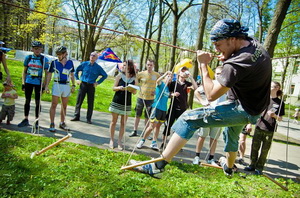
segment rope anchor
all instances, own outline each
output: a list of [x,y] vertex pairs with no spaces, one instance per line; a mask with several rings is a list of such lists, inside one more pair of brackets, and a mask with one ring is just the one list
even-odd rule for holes
[[67,135],[64,137],[55,142],[39,151],[36,151],[32,153],[30,157],[31,159],[35,156],[37,156],[56,146],[62,142],[66,140],[72,136],[69,132],[68,135]]

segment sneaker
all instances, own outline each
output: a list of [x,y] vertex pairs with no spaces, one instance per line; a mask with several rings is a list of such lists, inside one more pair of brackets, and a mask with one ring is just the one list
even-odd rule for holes
[[133,137],[138,136],[137,133],[138,132],[134,130],[129,136],[129,137]]
[[201,161],[200,163],[200,157],[198,156],[196,156],[193,161],[192,163],[195,165],[200,165]]
[[233,174],[233,171],[229,172],[228,172],[227,168],[228,170],[227,163],[226,165],[227,160],[226,157],[220,157],[219,161],[221,165],[221,166],[223,169],[223,171],[226,177],[228,178],[232,178]]
[[253,174],[258,175],[263,175],[263,174],[262,170],[255,169],[255,173]]
[[53,123],[51,123],[49,129],[50,132],[55,132],[56,131],[55,126],[55,124]]
[[21,123],[18,124],[18,127],[22,127],[29,126],[29,123],[28,119],[23,119]]
[[238,163],[241,165],[245,166],[249,165],[243,160],[245,159],[240,158],[239,160],[238,158]]
[[155,150],[159,150],[157,143],[155,142],[156,143],[152,143],[150,146],[151,149]]
[[[133,168],[133,170],[137,171],[138,172],[147,174],[151,176],[155,176],[154,175],[162,172],[164,171],[157,168],[156,167],[154,163],[150,163],[145,165],[144,165]],[[133,165],[137,163],[141,163],[138,161],[134,160],[130,160],[129,163],[131,165]]]
[[68,125],[65,124],[65,122],[61,122],[59,125],[59,129],[60,128],[66,131],[70,131],[70,128],[66,126]]
[[255,171],[255,168],[251,166],[248,166],[243,169],[246,171]]
[[210,159],[212,160],[207,160],[207,163],[210,164],[214,166],[219,166],[215,161],[214,159]]
[[142,148],[144,143],[146,142],[142,140],[140,140],[140,141],[137,145],[136,147],[139,149],[141,149]]
[[147,139],[149,140],[151,140],[154,139],[150,136],[149,135]]

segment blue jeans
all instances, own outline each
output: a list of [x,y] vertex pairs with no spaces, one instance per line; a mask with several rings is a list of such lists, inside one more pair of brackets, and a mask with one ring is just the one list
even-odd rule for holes
[[227,101],[220,104],[215,107],[206,107],[198,108],[193,110],[185,111],[172,126],[172,130],[176,132],[180,137],[188,140],[192,137],[195,131],[201,127],[205,128],[210,127],[226,127],[223,133],[224,137],[225,145],[224,152],[235,152],[238,150],[238,146],[239,134],[242,130],[244,126],[249,123],[255,124],[257,119],[260,115],[254,116],[247,113],[237,101],[231,102]]

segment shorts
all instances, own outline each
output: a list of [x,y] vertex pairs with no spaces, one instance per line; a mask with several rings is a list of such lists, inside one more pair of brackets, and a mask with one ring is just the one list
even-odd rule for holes
[[214,139],[218,139],[220,136],[222,129],[222,127],[212,127],[210,128],[200,128],[199,131],[198,135],[201,137],[207,137],[209,135],[210,138]]
[[193,135],[195,131],[201,127],[205,128],[212,127],[226,127],[223,132],[225,144],[224,152],[236,152],[238,149],[238,145],[239,135],[244,126],[249,123],[255,124],[259,116],[260,115],[253,116],[247,113],[237,101],[231,102],[227,101],[215,107],[206,107],[198,108],[193,110],[185,111],[172,126],[172,130],[178,134],[182,138],[189,140]]
[[5,119],[7,115],[7,120],[10,121],[12,121],[15,114],[15,105],[4,105],[3,103],[0,116],[0,120],[5,120]]
[[63,97],[69,97],[71,93],[71,88],[69,84],[65,84],[53,83],[52,91],[52,95],[54,96]]
[[153,104],[154,100],[144,100],[140,98],[137,98],[137,101],[135,109],[136,113],[135,117],[140,117],[142,116],[142,112],[144,108],[145,105],[146,107],[144,112],[145,118],[148,118],[150,114],[151,110],[151,105]]
[[155,108],[151,108],[150,122],[154,122],[158,123],[158,122],[162,123],[165,122],[166,118],[166,111],[163,111],[159,109]]

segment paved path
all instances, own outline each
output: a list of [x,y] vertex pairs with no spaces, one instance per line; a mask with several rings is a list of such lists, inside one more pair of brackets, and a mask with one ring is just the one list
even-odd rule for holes
[[[108,149],[109,137],[109,127],[111,116],[109,113],[98,112],[94,111],[92,122],[94,124],[87,124],[85,118],[86,110],[82,108],[81,121],[77,122],[68,121],[73,117],[74,107],[68,107],[66,119],[67,119],[67,124],[72,130],[72,137],[66,141],[68,141],[89,146],[93,146],[103,149]],[[279,177],[300,178],[300,169],[299,171],[300,161],[299,154],[300,150],[299,146],[283,144],[284,143],[273,142],[269,157],[269,160],[265,172],[274,177]],[[59,130],[55,133],[51,133],[48,131],[49,123],[49,115],[50,103],[42,101],[42,110],[40,120],[40,124],[41,128],[37,134],[43,136],[60,138],[66,135],[66,132]],[[21,97],[16,100],[16,114],[12,124],[8,126],[4,124],[0,125],[4,128],[29,133],[31,133],[31,127],[26,127],[20,128],[16,126],[23,118],[23,112],[24,98]],[[197,138],[196,132],[193,138],[188,142],[181,152],[177,154],[174,160],[190,163],[194,157],[195,145]],[[131,153],[139,139],[139,137],[128,137],[133,128],[133,118],[129,118],[128,121],[125,134],[125,140],[126,152]],[[287,124],[289,124],[289,133],[292,138],[300,142],[300,135],[299,126],[291,123],[283,122],[278,129],[279,133],[283,135],[287,133]],[[148,147],[152,141],[147,140],[143,149],[136,149],[135,153],[143,154],[154,157],[159,157],[159,152],[152,150]],[[218,141],[218,144],[216,152],[216,159],[217,159],[224,154],[223,150],[224,144],[221,136]],[[249,163],[249,156],[252,138],[247,138],[247,142],[246,157],[245,161]],[[202,160],[207,157],[208,149],[208,137],[200,156]],[[34,119],[34,102],[32,102],[29,121],[32,123]],[[56,126],[58,126],[59,117],[58,110],[56,117]],[[139,134],[144,129],[140,128]],[[141,121],[140,127],[143,123],[143,119]],[[243,166],[238,165],[239,168],[243,168]],[[118,133],[117,130],[115,140],[118,134]],[[160,143],[163,140],[159,139]],[[60,106],[56,108],[59,110]]]

